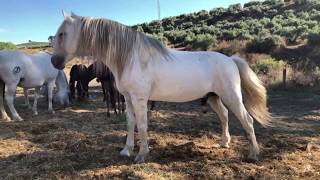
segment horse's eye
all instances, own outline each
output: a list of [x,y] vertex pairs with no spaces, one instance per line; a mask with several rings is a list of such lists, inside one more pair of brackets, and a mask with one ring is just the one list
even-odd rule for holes
[[63,32],[59,33],[59,37],[63,37],[65,34],[66,33],[61,33]]

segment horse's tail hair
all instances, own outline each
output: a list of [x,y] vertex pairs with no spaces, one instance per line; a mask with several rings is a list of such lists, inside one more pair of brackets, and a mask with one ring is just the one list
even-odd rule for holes
[[241,83],[242,92],[245,106],[249,112],[259,123],[265,127],[267,126],[271,126],[272,118],[272,117],[268,110],[267,105],[267,98],[266,89],[263,85],[263,84],[259,79],[257,76],[249,66],[247,62],[239,57],[235,56],[230,57],[236,64],[238,68],[240,73]]
[[4,102],[5,90],[5,84],[3,80],[2,80],[0,76],[0,107],[3,107],[4,106]]
[[[4,102],[5,88],[5,82],[3,81],[1,75],[0,78],[0,106],[3,107],[4,106]],[[1,54],[0,56],[0,61],[1,59]]]

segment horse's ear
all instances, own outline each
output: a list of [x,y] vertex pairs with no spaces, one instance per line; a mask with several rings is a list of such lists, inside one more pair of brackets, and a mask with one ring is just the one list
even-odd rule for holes
[[72,19],[71,14],[68,13],[63,10],[62,9],[62,13],[64,17],[65,21],[70,22],[72,22]]
[[72,12],[71,13],[71,17],[74,18],[78,18],[79,16]]

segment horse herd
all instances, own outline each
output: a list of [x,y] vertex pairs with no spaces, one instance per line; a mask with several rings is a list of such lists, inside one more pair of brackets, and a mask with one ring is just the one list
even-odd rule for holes
[[84,65],[80,64],[72,65],[70,73],[70,97],[72,100],[76,99],[76,90],[77,92],[77,96],[78,100],[84,100],[89,97],[89,82],[96,78],[97,82],[101,83],[103,94],[103,101],[106,102],[107,108],[107,116],[110,117],[110,111],[109,113],[110,105],[113,109],[115,114],[122,113],[124,112],[124,97],[117,91],[114,78],[112,74],[106,65],[105,65],[100,62],[95,62],[88,67]]
[[[109,107],[109,101],[116,114],[124,111],[123,103],[127,114],[128,132],[125,146],[119,154],[123,156],[132,156],[135,144],[135,130],[137,126],[139,141],[139,151],[135,158],[135,162],[144,162],[149,152],[147,137],[148,124],[147,119],[148,101],[186,102],[202,98],[202,104],[209,104],[213,111],[217,113],[222,125],[222,131],[221,146],[228,148],[231,138],[229,133],[228,118],[228,110],[232,111],[239,120],[246,133],[250,143],[249,160],[258,160],[260,149],[256,139],[253,123],[255,120],[264,126],[268,126],[273,122],[267,107],[267,100],[266,89],[246,61],[236,56],[229,57],[218,52],[192,51],[179,51],[165,47],[157,40],[112,20],[100,18],[84,17],[73,14],[64,13],[64,19],[57,31],[53,45],[53,55],[42,53],[34,55],[27,55],[19,52],[7,51],[0,52],[0,93],[4,94],[4,83],[6,86],[5,97],[14,119],[21,120],[13,106],[15,91],[18,85],[27,89],[36,87],[36,95],[40,86],[47,83],[48,89],[49,111],[54,112],[52,108],[52,92],[55,78],[59,95],[57,99],[61,102],[65,102],[69,91],[68,87],[59,84],[59,71],[65,77],[63,70],[67,62],[76,57],[91,56],[94,62],[91,66],[76,65],[71,68],[70,79],[70,93],[72,98],[84,99],[88,97],[88,83],[95,78],[101,83],[104,94],[104,99]],[[3,108],[3,95],[0,99],[0,107],[3,119],[9,119]]]
[[[97,66],[98,62],[96,62],[87,67],[81,64],[76,64],[72,66],[70,73],[70,79],[68,84],[67,78],[63,70],[56,70],[51,63],[51,55],[46,52],[41,52],[31,55],[26,54],[18,51],[8,51],[4,50],[0,52],[0,91],[1,95],[0,102],[0,108],[3,120],[11,121],[4,108],[4,103],[3,101],[5,98],[14,120],[21,121],[23,120],[17,112],[13,104],[17,85],[23,88],[25,100],[25,106],[33,110],[34,115],[38,115],[37,106],[37,102],[41,91],[47,97],[48,103],[48,111],[54,113],[52,102],[57,102],[64,106],[67,106],[75,100],[81,101],[86,100],[89,96],[89,82],[96,78],[101,84],[103,93],[103,100],[107,106],[107,116],[110,117],[110,105],[113,109],[115,114],[122,113],[125,111],[124,101],[124,97],[117,91],[113,75],[105,65]],[[30,106],[28,89],[35,88],[34,95],[34,101],[33,106]],[[55,84],[57,93],[54,95],[53,90]]]

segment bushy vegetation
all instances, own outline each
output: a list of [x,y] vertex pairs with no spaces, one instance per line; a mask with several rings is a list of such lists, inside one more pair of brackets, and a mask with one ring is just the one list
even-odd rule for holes
[[[252,1],[243,5],[243,7],[239,4],[232,5],[227,8],[215,8],[209,11],[203,10],[199,12],[171,17],[149,23],[145,23],[134,26],[133,28],[146,33],[151,34],[161,39],[165,39],[167,43],[176,46],[183,46],[190,45],[195,49],[206,49],[216,43],[227,40],[239,40],[252,41],[251,45],[256,45],[261,46],[257,49],[250,49],[255,52],[267,52],[279,43],[276,39],[280,37],[288,41],[288,43],[297,44],[308,39],[309,34],[320,34],[320,1],[316,0],[268,0],[266,1]],[[276,35],[276,38],[271,37]]]
[[279,36],[270,36],[268,37],[258,37],[254,39],[249,43],[247,45],[247,52],[254,53],[268,53],[277,47],[280,46],[281,42],[281,37]]
[[8,50],[17,49],[17,48],[13,43],[9,42],[0,42],[0,50]]
[[262,59],[256,62],[252,67],[252,68],[256,73],[261,74],[266,74],[270,73],[271,70],[283,70],[281,69],[285,68],[286,64],[285,62],[281,60],[279,61],[275,59],[271,58],[266,58],[268,59]]
[[308,44],[311,45],[316,46],[320,46],[320,34],[314,33],[310,33],[308,36]]

